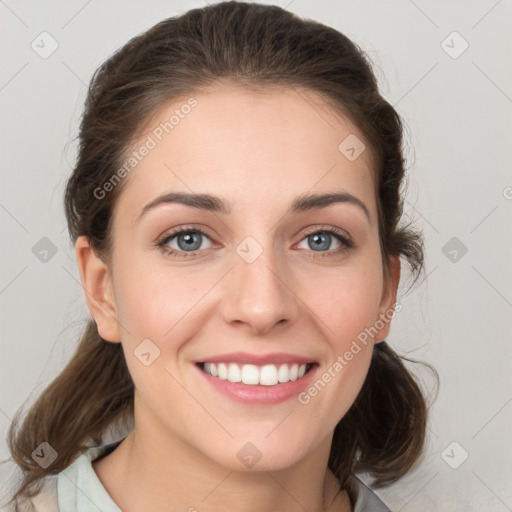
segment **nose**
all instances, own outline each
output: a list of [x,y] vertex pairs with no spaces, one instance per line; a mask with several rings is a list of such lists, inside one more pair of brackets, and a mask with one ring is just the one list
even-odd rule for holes
[[234,267],[227,277],[223,301],[223,314],[226,322],[240,328],[244,327],[256,335],[263,335],[271,331],[278,326],[292,325],[299,317],[301,300],[293,289],[292,279],[283,262],[278,265],[276,258],[266,249],[256,260],[250,263],[236,255]]

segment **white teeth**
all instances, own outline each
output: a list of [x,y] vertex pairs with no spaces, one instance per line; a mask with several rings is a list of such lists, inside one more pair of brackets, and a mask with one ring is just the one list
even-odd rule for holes
[[297,364],[293,364],[290,369],[289,376],[289,380],[293,381],[297,379],[298,377],[298,366]]
[[265,385],[270,386],[278,384],[278,374],[277,369],[275,365],[266,365],[261,368],[260,373],[259,381],[261,385]]
[[283,364],[279,366],[278,377],[279,382],[284,383],[282,382],[287,382],[290,380],[289,377],[289,369],[287,365]]
[[241,375],[241,379],[242,383],[251,385],[255,385],[259,384],[259,371],[258,367],[254,365],[247,364],[242,366]]
[[218,371],[218,377],[223,380],[227,380],[228,376],[228,372],[227,367],[225,364],[221,363],[217,365]]
[[228,380],[235,383],[243,381],[242,380],[241,371],[238,365],[234,363],[230,363],[228,367],[227,381]]
[[307,364],[300,365],[296,363],[292,364],[282,364],[278,366],[270,364],[259,367],[251,364],[245,364],[240,366],[235,363],[204,363],[203,369],[207,373],[215,377],[232,382],[237,383],[241,382],[248,385],[259,385],[271,386],[296,380],[304,376],[306,372]]

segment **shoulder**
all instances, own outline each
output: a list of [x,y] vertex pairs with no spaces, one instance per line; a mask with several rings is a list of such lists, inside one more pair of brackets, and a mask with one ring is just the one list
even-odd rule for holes
[[8,505],[3,506],[0,508],[0,512],[58,512],[57,491],[57,475],[52,475],[54,476],[47,477],[39,491],[34,497],[20,499]]
[[104,512],[122,512],[105,489],[95,472],[92,466],[92,462],[98,458],[109,453],[119,445],[121,441],[106,445],[89,447],[69,466],[59,474],[57,479],[58,501],[58,509],[62,511],[69,512],[77,511],[82,512],[100,509]]
[[391,511],[374,492],[356,477],[354,479],[354,483],[357,490],[357,499],[354,508],[354,512],[391,512]]
[[[21,498],[9,504],[0,503],[0,512],[57,512],[62,511],[69,512],[88,509],[91,503],[101,503],[103,512],[120,512],[112,501],[95,474],[91,464],[96,458],[105,454],[114,449],[121,441],[107,445],[86,447],[82,452],[66,469],[55,475],[48,476],[43,480],[39,492],[31,498]],[[90,498],[90,502],[85,503],[80,497],[83,491],[87,492],[86,496]]]

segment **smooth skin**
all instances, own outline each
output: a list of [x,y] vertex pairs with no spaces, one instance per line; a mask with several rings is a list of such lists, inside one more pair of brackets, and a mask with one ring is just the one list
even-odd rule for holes
[[[84,236],[76,241],[76,256],[88,306],[104,341],[121,343],[135,387],[135,430],[109,455],[92,464],[102,484],[123,511],[164,511],[315,512],[352,510],[346,490],[340,490],[327,464],[334,428],[355,400],[367,374],[374,343],[385,339],[391,329],[389,321],[308,404],[300,404],[296,397],[273,406],[239,403],[213,389],[193,364],[210,356],[241,350],[251,353],[291,352],[319,361],[318,377],[346,352],[356,337],[394,307],[400,274],[400,258],[390,257],[390,275],[385,278],[381,259],[374,180],[369,147],[352,162],[337,147],[350,134],[366,139],[347,119],[335,114],[322,97],[311,91],[288,88],[269,89],[261,95],[232,83],[219,83],[193,95],[199,103],[132,169],[114,210],[114,243],[110,262],[97,257]],[[212,212],[177,203],[159,205],[138,218],[144,206],[166,192],[209,193],[232,203],[231,213]],[[369,221],[361,208],[347,201],[300,213],[285,213],[293,199],[303,193],[347,192],[363,201],[369,212]],[[203,229],[207,235],[196,234],[199,248],[189,252],[183,234],[167,241],[166,246],[186,257],[167,255],[156,244],[175,228],[187,228],[192,224]],[[149,134],[189,98],[163,105],[148,123],[147,129],[131,150],[138,149]],[[134,350],[147,338],[159,348],[161,354],[147,367],[134,354]],[[250,235],[264,251],[250,264],[235,249]],[[324,234],[319,249],[310,234],[337,227],[355,246],[340,252],[341,243],[334,235]],[[249,469],[236,455],[248,441],[261,452],[261,459]]]

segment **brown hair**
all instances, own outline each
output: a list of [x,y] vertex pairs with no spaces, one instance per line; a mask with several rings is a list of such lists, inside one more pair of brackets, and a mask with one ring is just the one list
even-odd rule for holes
[[[166,101],[193,93],[217,79],[226,79],[264,91],[267,86],[301,87],[320,93],[332,107],[347,116],[362,132],[371,148],[374,161],[381,250],[384,272],[389,272],[389,255],[405,256],[416,279],[423,269],[423,241],[420,233],[399,224],[403,212],[402,186],[405,170],[402,148],[403,125],[398,113],[380,94],[369,60],[360,48],[339,31],[311,20],[305,20],[277,6],[229,1],[190,10],[182,15],[164,20],[129,41],[98,68],[91,80],[79,131],[79,149],[76,164],[65,191],[65,209],[71,242],[86,234],[98,255],[108,261],[111,244],[112,209],[127,180],[122,181],[100,200],[94,192],[110,179],[148,119]],[[33,404],[19,428],[19,409],[7,434],[10,453],[25,474],[13,498],[36,495],[43,477],[64,470],[81,453],[90,441],[98,444],[109,427],[126,424],[133,416],[134,387],[125,361],[121,344],[104,342],[91,318],[69,363]],[[328,465],[340,482],[341,488],[349,488],[353,472],[366,471],[375,478],[374,486],[386,485],[400,478],[418,462],[424,446],[427,406],[421,389],[398,355],[384,341],[375,345],[367,378],[354,403],[335,429]],[[44,440],[58,452],[58,458],[45,470],[31,458],[32,452]]]

